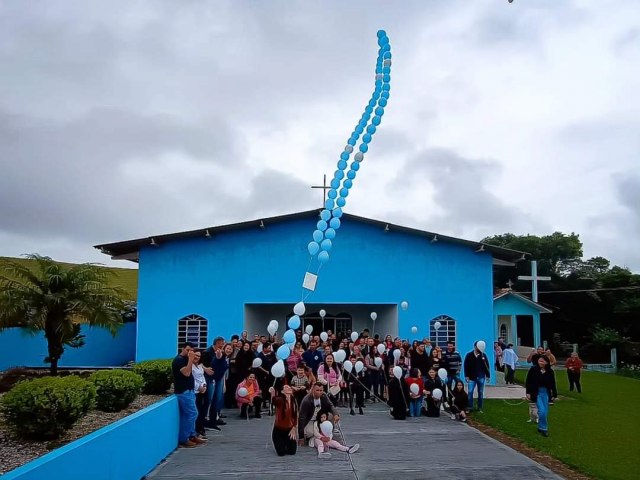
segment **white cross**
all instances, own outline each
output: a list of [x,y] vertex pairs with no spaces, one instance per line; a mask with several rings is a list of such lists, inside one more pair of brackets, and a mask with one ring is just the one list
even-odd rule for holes
[[332,189],[331,188],[331,187],[327,185],[326,178],[326,173],[323,178],[323,185],[321,186],[311,186],[312,189],[323,189],[323,209],[326,202],[327,189],[328,190]]
[[537,276],[537,261],[531,261],[531,276],[517,276],[518,280],[528,280],[532,281],[532,298],[534,302],[538,303],[538,294],[537,281],[550,281],[552,277],[546,276]]

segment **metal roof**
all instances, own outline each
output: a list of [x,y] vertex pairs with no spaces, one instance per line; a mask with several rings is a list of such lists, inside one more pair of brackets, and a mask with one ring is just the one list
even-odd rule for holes
[[552,313],[552,311],[541,305],[535,302],[531,299],[517,292],[510,289],[506,289],[494,296],[494,302],[499,299],[509,295],[513,296],[516,298],[538,310],[541,313]]
[[[157,235],[118,242],[97,245],[93,247],[115,259],[123,259],[137,262],[139,258],[139,251],[141,247],[150,246],[156,246],[166,242],[190,238],[209,237],[219,233],[251,228],[266,228],[271,225],[297,219],[310,218],[318,215],[322,209],[316,209],[271,217],[266,217],[248,221],[181,232]],[[495,246],[480,242],[467,240],[399,225],[392,223],[344,213],[342,218],[381,227],[386,231],[405,233],[424,237],[428,241],[434,243],[440,241],[468,247],[478,252],[487,252],[492,254],[495,265],[512,265],[519,261],[527,259],[527,253]]]

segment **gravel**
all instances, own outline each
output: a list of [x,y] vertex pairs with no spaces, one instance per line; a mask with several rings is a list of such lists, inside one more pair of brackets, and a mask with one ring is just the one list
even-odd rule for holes
[[17,439],[11,435],[4,425],[0,424],[0,475],[16,468],[59,447],[69,443],[90,433],[114,422],[165,398],[168,395],[139,395],[129,407],[119,412],[105,412],[93,410],[80,420],[59,439],[51,441],[33,441]]

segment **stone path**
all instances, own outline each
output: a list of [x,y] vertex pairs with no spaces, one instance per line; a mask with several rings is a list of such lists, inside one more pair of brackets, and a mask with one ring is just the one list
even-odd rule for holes
[[201,479],[209,478],[234,479],[249,478],[264,480],[379,480],[440,478],[455,479],[485,479],[498,480],[561,479],[548,469],[463,423],[452,421],[446,414],[439,418],[418,418],[395,422],[383,406],[368,404],[364,416],[349,416],[343,408],[341,426],[347,444],[360,443],[360,451],[350,456],[334,450],[330,459],[317,459],[317,450],[301,446],[295,456],[277,457],[270,440],[272,417],[265,416],[261,419],[238,419],[234,413],[230,413],[222,432],[209,431],[209,444],[191,449],[178,449],[145,478],[154,480]]

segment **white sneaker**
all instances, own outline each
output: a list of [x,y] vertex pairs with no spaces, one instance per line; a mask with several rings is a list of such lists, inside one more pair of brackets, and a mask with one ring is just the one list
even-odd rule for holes
[[357,443],[350,447],[349,446],[348,453],[351,454],[356,453],[359,449],[360,447],[361,446]]
[[325,459],[327,459],[331,457],[331,453],[327,452],[322,452],[318,454],[318,458]]
[[453,421],[454,420],[456,419],[456,415],[455,414],[451,414],[450,417]]

